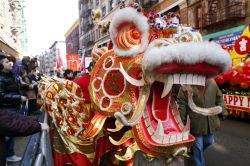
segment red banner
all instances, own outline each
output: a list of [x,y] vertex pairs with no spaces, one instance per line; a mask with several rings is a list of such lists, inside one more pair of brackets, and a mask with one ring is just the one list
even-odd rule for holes
[[67,69],[71,69],[71,70],[75,71],[79,70],[80,63],[79,56],[78,54],[68,54],[66,55],[67,63]]
[[228,109],[233,109],[245,111],[250,112],[250,96],[236,95],[232,95],[224,94],[223,97]]

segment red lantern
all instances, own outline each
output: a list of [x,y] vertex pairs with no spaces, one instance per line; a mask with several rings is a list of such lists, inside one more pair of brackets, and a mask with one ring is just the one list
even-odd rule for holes
[[243,67],[244,63],[241,63],[235,66],[234,67],[234,68],[237,72],[242,73],[243,71]]
[[248,82],[241,82],[240,84],[241,88],[246,89],[250,86]]
[[225,74],[224,72],[223,76],[225,79],[226,80],[230,80],[233,74],[234,70],[232,69],[228,70]]
[[215,82],[216,81],[218,85],[222,85],[222,84],[226,83],[226,81],[223,76],[224,75],[219,75],[219,76],[215,78]]
[[250,63],[245,63],[243,67],[243,71],[245,74],[249,74],[250,72]]

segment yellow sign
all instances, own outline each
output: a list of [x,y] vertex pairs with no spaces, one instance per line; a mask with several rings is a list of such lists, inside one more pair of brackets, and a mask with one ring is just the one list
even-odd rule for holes
[[[235,44],[233,49],[230,54],[231,54],[231,55],[233,62],[233,66],[234,66],[238,64],[244,60],[247,55],[247,52],[250,52],[250,24],[244,29],[244,30],[240,37],[235,41]],[[240,52],[236,50],[241,50],[241,52]],[[249,40],[245,40],[248,39],[249,39]]]

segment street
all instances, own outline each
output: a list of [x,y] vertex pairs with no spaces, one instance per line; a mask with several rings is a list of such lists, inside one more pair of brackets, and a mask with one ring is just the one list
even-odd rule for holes
[[[205,153],[206,162],[206,166],[250,166],[250,122],[248,121],[241,120],[237,119],[227,119],[226,121],[222,121],[220,130],[216,132],[215,137],[215,144],[208,148],[206,152]],[[27,142],[29,137],[24,137],[26,138],[17,138],[16,147],[16,154],[22,156],[23,152],[24,154],[25,147],[20,147],[20,145],[22,146],[26,145]],[[13,166],[18,165],[19,163],[15,164],[8,164]]]
[[222,122],[220,130],[216,132],[215,137],[215,144],[208,149],[205,153],[206,162],[206,166],[250,166],[250,122],[236,119],[226,119],[228,120]]

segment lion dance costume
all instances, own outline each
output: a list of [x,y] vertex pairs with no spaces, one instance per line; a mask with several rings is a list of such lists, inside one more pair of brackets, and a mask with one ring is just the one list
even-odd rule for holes
[[[174,14],[163,16],[153,13],[144,13],[140,7],[130,5],[119,10],[113,17],[109,29],[113,47],[112,49],[94,47],[92,52],[93,60],[96,61],[89,80],[88,91],[90,95],[90,101],[85,101],[84,95],[80,86],[73,82],[57,78],[43,78],[39,91],[40,103],[42,107],[50,116],[52,130],[51,135],[55,165],[97,165],[102,162],[101,158],[105,156],[109,165],[121,165],[121,162],[132,166],[135,152],[142,151],[149,163],[153,158],[164,157],[168,163],[178,156],[185,156],[194,138],[189,132],[190,128],[189,117],[185,126],[180,118],[177,105],[171,91],[173,84],[192,85],[205,85],[205,80],[227,70],[231,65],[231,59],[228,53],[215,43],[203,42],[199,32],[190,28],[180,26]],[[196,106],[194,102],[189,102],[200,113],[204,115],[212,115],[220,113],[221,109],[217,107],[204,109]]]

